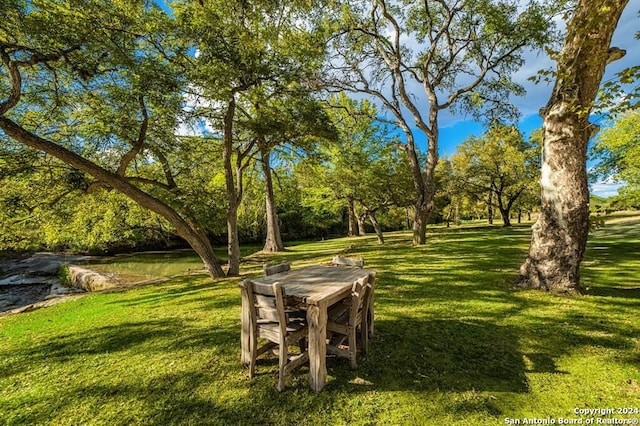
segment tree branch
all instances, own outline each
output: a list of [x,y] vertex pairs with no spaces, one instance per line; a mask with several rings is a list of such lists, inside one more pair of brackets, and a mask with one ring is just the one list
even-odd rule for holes
[[124,176],[127,168],[130,163],[143,149],[146,138],[148,127],[149,118],[147,109],[144,100],[143,95],[139,94],[138,100],[143,119],[142,120],[137,140],[133,143],[131,148],[122,158],[116,173],[121,176]]

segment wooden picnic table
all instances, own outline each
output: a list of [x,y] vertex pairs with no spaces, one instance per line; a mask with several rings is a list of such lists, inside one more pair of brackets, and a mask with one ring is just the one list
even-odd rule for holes
[[[309,331],[308,336],[309,341],[310,387],[316,391],[321,391],[326,382],[326,343],[327,307],[350,295],[353,283],[360,278],[367,277],[372,271],[361,268],[349,268],[315,265],[255,279],[253,281],[257,283],[266,284],[280,283],[284,288],[287,295],[300,301],[306,305]],[[242,322],[243,323],[241,341],[243,362],[249,362],[245,358],[249,352],[248,311],[249,313],[248,300],[243,299]]]

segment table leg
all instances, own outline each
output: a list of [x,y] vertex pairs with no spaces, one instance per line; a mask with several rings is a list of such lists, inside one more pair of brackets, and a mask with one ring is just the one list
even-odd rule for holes
[[245,291],[242,291],[242,302],[241,325],[241,362],[245,365],[249,365],[251,358],[251,346],[250,342],[251,336],[251,330],[250,303],[248,299],[248,296]]
[[326,366],[326,337],[327,315],[327,307],[326,303],[320,302],[317,304],[307,306],[307,317],[309,328],[309,345],[310,379],[310,387],[315,391],[320,391],[325,386],[327,373]]

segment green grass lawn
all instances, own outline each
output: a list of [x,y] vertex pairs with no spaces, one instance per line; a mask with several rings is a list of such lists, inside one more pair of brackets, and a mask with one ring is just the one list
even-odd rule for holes
[[[363,256],[367,267],[377,271],[375,336],[369,354],[353,372],[345,359],[328,359],[328,385],[320,394],[309,391],[306,366],[288,378],[286,392],[276,392],[277,357],[261,360],[256,378],[250,381],[240,363],[240,293],[237,279],[212,280],[204,275],[183,275],[158,284],[130,288],[126,291],[93,294],[44,309],[0,319],[0,424],[104,425],[241,424],[507,425],[508,420],[578,418],[585,422],[592,416],[574,414],[574,409],[640,407],[640,220],[627,219],[592,232],[582,274],[588,295],[569,298],[532,291],[511,291],[510,286],[526,253],[530,236],[530,226],[431,228],[426,247],[412,248],[409,233],[388,233],[385,246],[376,246],[374,237],[348,238],[293,245],[278,256],[250,255],[243,264],[242,274],[259,275],[263,261],[291,260],[294,268],[308,264],[329,262],[334,253]],[[603,419],[640,417],[614,414]]]

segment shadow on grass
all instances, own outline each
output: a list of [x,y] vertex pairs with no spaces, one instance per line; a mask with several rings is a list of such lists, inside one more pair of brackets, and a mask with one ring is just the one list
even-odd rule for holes
[[337,366],[330,373],[336,376],[335,384],[341,387],[350,386],[348,379],[356,374],[372,384],[377,389],[388,390],[439,391],[485,391],[522,393],[528,391],[525,365],[518,344],[517,328],[497,325],[484,321],[433,320],[427,321],[406,320],[402,321],[376,321],[376,335],[372,342],[370,352],[356,373],[348,371],[348,362],[337,359],[329,364]]
[[589,288],[586,292],[587,295],[593,296],[606,297],[610,297],[628,299],[640,299],[640,288],[630,288],[610,287],[596,286],[598,287]]
[[148,354],[152,357],[156,354],[184,348],[207,347],[214,345],[230,348],[239,338],[239,329],[234,324],[226,328],[221,327],[211,328],[191,327],[188,321],[177,319],[161,319],[135,322],[122,322],[115,326],[107,326],[92,328],[82,332],[58,335],[41,343],[15,350],[8,354],[0,353],[1,357],[6,355],[6,359],[15,361],[3,363],[0,367],[0,376],[7,377],[23,372],[30,368],[74,362],[84,357],[105,354],[122,353],[124,357],[139,354]]

